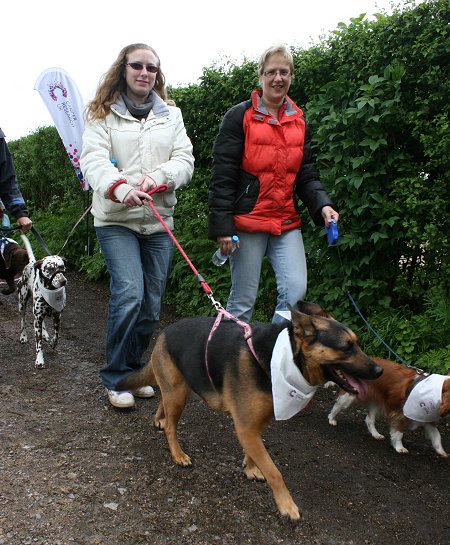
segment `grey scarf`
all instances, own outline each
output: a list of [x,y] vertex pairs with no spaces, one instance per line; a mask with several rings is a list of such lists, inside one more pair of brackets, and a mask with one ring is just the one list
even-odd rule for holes
[[141,119],[146,117],[153,107],[155,100],[154,95],[152,90],[148,96],[145,103],[137,105],[129,99],[129,98],[124,92],[120,93],[124,101],[129,112],[136,118]]

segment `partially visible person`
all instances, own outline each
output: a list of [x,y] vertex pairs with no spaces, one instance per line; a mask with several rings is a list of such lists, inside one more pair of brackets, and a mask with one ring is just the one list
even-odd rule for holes
[[[142,367],[141,357],[149,346],[154,329],[160,317],[160,310],[173,255],[173,244],[170,237],[147,204],[150,199],[169,227],[173,230],[173,212],[177,201],[175,190],[189,182],[193,174],[194,162],[191,143],[186,133],[181,112],[168,98],[159,57],[153,47],[138,42],[124,47],[110,68],[101,79],[94,98],[87,107],[87,117],[80,161],[82,172],[93,189],[92,213],[97,236],[110,276],[110,297],[106,341],[106,362],[100,372],[102,382],[106,389],[109,401],[113,406],[121,408],[134,407],[135,397],[152,397],[155,393],[149,385],[133,392],[116,390],[117,384],[129,374]],[[162,184],[167,184],[167,191],[153,194],[151,198],[147,192]]]
[[233,234],[239,235],[239,249],[230,255],[230,264],[232,284],[226,310],[246,323],[251,320],[259,286],[263,258],[267,256],[275,273],[278,296],[273,322],[283,320],[276,311],[283,311],[305,297],[307,284],[307,271],[297,199],[301,199],[316,224],[329,226],[332,220],[338,222],[339,216],[321,182],[313,160],[310,135],[302,110],[287,96],[294,72],[292,55],[284,45],[277,45],[267,49],[260,58],[258,72],[261,89],[253,91],[250,99],[233,107],[225,114],[214,144],[212,172],[209,188],[209,238],[218,241],[222,255],[231,254]]
[[[10,214],[15,223],[20,226],[19,232],[23,234],[27,233],[32,227],[32,222],[29,216],[29,212],[23,197],[18,186],[15,168],[4,134],[0,127],[0,198],[8,214]],[[3,216],[3,208],[0,203],[0,216]]]

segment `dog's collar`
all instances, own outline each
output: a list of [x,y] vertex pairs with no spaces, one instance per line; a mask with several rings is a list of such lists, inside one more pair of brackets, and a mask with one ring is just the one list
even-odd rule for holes
[[427,378],[431,375],[430,374],[425,372],[418,372],[418,373],[408,387],[406,391],[405,401],[409,396],[412,391],[418,383]]
[[55,289],[47,289],[43,284],[40,278],[38,276],[38,282],[39,288],[44,299],[52,308],[58,312],[60,312],[64,309],[66,301],[66,293],[65,286]]
[[295,363],[288,328],[284,328],[279,334],[272,353],[271,365],[271,371],[272,389],[275,420],[282,420],[289,419],[307,406],[317,390],[317,386],[313,386],[308,383]]

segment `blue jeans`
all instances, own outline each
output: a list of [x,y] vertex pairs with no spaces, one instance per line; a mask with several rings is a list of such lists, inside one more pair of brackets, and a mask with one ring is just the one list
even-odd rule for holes
[[149,346],[156,323],[159,321],[161,305],[171,265],[173,250],[172,240],[166,232],[149,235],[142,235],[122,226],[96,227],[97,236],[110,276],[110,295],[106,341],[106,363],[100,371],[101,379],[105,387],[114,390],[119,381],[142,367],[141,357]]
[[258,291],[263,258],[267,255],[275,275],[278,295],[275,312],[272,320],[273,324],[284,319],[275,313],[279,310],[288,310],[287,304],[294,306],[297,301],[305,297],[307,284],[307,274],[306,261],[301,230],[295,229],[276,235],[271,235],[267,233],[252,233],[237,231],[241,245],[230,257],[230,262],[232,286],[227,304],[227,311],[234,315],[243,321],[249,323],[251,319]]

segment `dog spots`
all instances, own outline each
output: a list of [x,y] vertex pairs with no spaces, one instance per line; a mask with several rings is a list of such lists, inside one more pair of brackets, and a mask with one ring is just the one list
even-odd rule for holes
[[[65,269],[64,261],[58,256],[48,256],[41,260],[29,263],[24,269],[18,285],[19,291],[19,311],[21,319],[20,334],[20,342],[24,343],[28,341],[26,330],[25,314],[28,300],[32,299],[33,324],[36,347],[36,354],[35,367],[40,368],[45,367],[44,354],[41,341],[46,340],[52,348],[56,348],[59,335],[61,313],[65,303],[65,286],[67,282],[64,275]],[[49,336],[44,323],[45,317],[53,317],[53,337]],[[61,290],[57,294],[56,290]]]

